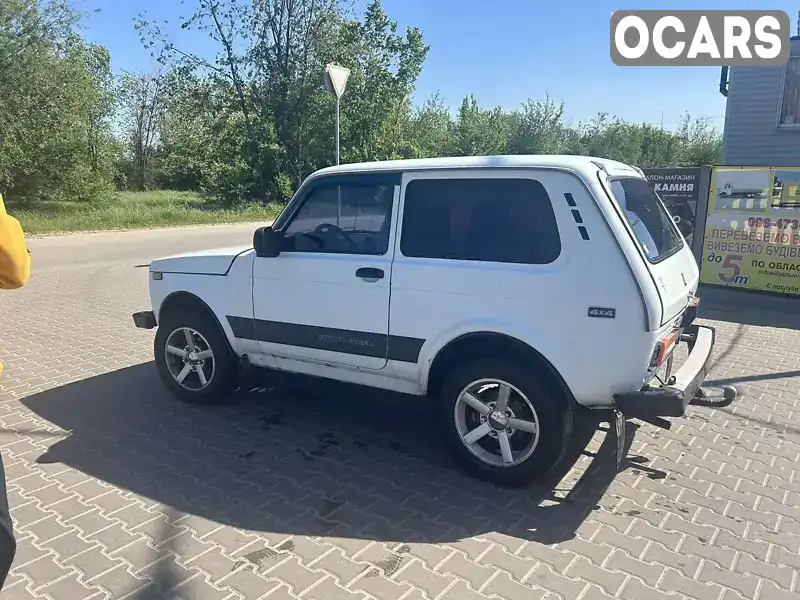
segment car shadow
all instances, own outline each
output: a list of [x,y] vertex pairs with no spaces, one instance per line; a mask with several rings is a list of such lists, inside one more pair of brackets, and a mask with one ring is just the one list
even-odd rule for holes
[[761,326],[789,329],[800,329],[800,314],[797,310],[798,296],[753,290],[724,287],[702,284],[697,294],[701,299],[699,314],[701,318],[746,325]]
[[[571,539],[580,525],[597,506],[617,473],[615,432],[606,433],[595,453],[586,450],[605,418],[600,414],[578,411],[574,438],[563,460],[544,480],[522,489],[501,488],[464,476],[452,466],[438,434],[435,405],[428,400],[305,378],[277,376],[275,387],[237,395],[225,406],[193,407],[176,402],[164,389],[151,362],[84,380],[30,396],[22,401],[32,412],[70,432],[37,460],[42,463],[62,463],[109,483],[187,513],[243,529],[313,536],[328,536],[402,542],[440,542],[496,532],[548,544]],[[642,465],[646,460],[633,458],[637,468],[657,480],[663,473]],[[637,427],[631,422],[626,429],[626,456]],[[559,489],[565,479],[571,479],[567,490]]]

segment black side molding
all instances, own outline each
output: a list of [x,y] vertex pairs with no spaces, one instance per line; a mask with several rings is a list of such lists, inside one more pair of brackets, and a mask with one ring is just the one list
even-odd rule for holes
[[227,319],[235,338],[329,351],[368,357],[381,358],[410,363],[417,363],[425,340],[416,338],[379,333],[339,329],[301,324],[272,321],[227,315]]

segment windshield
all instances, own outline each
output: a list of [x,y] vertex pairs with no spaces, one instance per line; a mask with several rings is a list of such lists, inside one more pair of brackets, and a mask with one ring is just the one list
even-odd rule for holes
[[649,260],[654,263],[664,259],[682,246],[683,242],[672,219],[646,180],[638,178],[619,178],[611,180],[611,190],[614,198],[623,210],[638,240]]

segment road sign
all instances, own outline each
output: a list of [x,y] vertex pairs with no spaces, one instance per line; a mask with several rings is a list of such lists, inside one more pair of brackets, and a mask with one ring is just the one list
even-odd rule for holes
[[331,64],[326,65],[325,74],[325,80],[326,88],[339,99],[341,98],[345,90],[346,84],[350,74],[350,69],[331,63]]

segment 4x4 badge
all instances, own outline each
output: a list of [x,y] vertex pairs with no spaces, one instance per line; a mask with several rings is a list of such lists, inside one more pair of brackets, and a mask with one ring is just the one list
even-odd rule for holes
[[588,317],[599,318],[607,318],[614,319],[616,316],[616,308],[593,307],[589,307],[588,312]]

